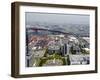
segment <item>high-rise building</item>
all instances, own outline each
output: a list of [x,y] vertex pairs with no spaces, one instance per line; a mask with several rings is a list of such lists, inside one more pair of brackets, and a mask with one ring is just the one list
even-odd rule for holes
[[67,53],[67,44],[64,44],[64,45],[60,47],[60,51],[62,56],[65,56]]

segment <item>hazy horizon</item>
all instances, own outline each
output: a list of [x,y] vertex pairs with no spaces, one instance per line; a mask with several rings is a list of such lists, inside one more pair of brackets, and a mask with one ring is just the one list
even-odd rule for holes
[[30,12],[26,12],[25,15],[25,21],[27,25],[31,25],[35,23],[42,23],[53,24],[51,23],[60,24],[80,24],[89,25],[89,20],[90,22],[89,17],[89,15],[74,14],[61,14],[47,13],[38,13]]

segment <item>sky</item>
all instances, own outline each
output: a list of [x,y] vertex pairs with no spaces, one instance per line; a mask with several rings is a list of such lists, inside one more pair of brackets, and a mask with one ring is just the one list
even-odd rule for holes
[[89,15],[75,14],[61,14],[47,13],[38,13],[30,12],[26,12],[25,15],[25,20],[26,24],[31,25],[35,23],[36,22],[42,23],[46,23],[53,24],[53,23],[58,24],[85,24],[85,25],[89,24],[90,19],[89,21]]

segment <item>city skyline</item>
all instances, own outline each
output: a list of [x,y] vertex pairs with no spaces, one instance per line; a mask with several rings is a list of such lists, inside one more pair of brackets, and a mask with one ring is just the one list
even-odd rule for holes
[[89,29],[89,16],[87,15],[65,14],[58,14],[38,13],[25,13],[25,19],[26,25],[25,23],[26,29],[26,67],[30,67],[49,66],[74,65],[86,65],[90,64],[90,41],[89,43],[90,39],[89,34],[90,34]]

